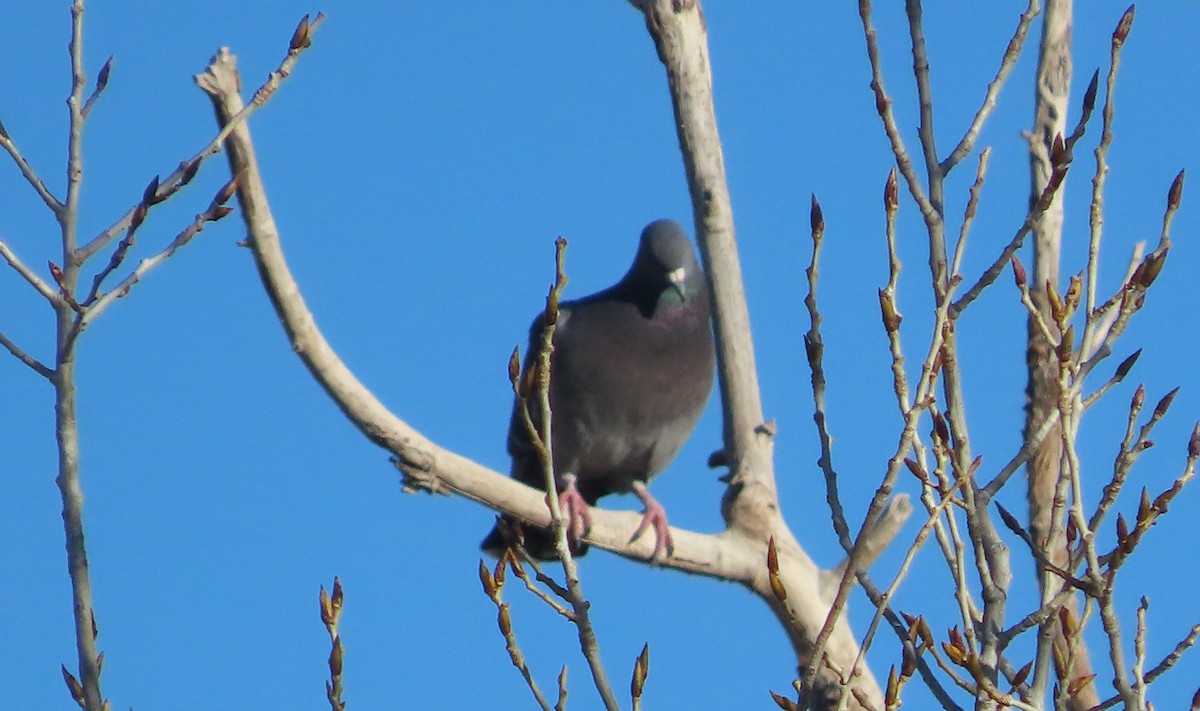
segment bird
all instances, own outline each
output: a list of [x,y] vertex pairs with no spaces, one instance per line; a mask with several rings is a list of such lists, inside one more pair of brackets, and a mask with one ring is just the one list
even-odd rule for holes
[[[549,387],[554,471],[568,537],[576,557],[587,551],[581,540],[590,524],[589,507],[608,494],[633,492],[644,505],[643,517],[630,542],[652,527],[656,537],[653,561],[674,549],[664,508],[650,493],[646,484],[675,458],[697,423],[713,388],[714,354],[708,283],[684,229],[672,219],[659,219],[644,227],[632,265],[616,284],[592,295],[560,303],[552,344]],[[518,398],[514,402],[507,439],[512,478],[545,491],[544,466],[531,439]],[[557,558],[549,530],[524,526],[524,548],[529,555],[542,561]],[[526,377],[536,367],[544,332],[544,313],[533,320],[521,377]],[[480,546],[484,551],[499,557],[507,546],[499,521]],[[540,432],[541,415],[535,389],[524,404]]]

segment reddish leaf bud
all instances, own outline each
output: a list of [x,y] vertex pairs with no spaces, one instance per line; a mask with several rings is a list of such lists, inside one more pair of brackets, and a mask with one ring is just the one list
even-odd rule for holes
[[811,195],[810,220],[811,229],[813,236],[823,234],[825,225],[822,211],[815,193]]
[[1027,273],[1020,260],[1019,260],[1015,254],[1010,257],[1010,261],[1016,283],[1019,288],[1024,289],[1027,283]]
[[1131,4],[1122,16],[1112,36],[1112,42],[1114,47],[1120,47],[1126,40],[1130,32],[1134,18],[1135,10],[1135,5]]
[[520,360],[519,347],[515,347],[510,357],[508,364],[508,375],[510,383],[515,387],[520,373]]
[[1168,194],[1168,200],[1167,204],[1169,210],[1175,210],[1180,206],[1181,202],[1183,185],[1185,174],[1185,170],[1181,170],[1177,175],[1173,181]]
[[895,211],[898,207],[898,181],[896,168],[893,166],[889,172],[885,185],[884,198],[885,209],[889,212]]
[[1157,419],[1165,415],[1177,394],[1180,388],[1176,387],[1161,398],[1155,407],[1153,416]]

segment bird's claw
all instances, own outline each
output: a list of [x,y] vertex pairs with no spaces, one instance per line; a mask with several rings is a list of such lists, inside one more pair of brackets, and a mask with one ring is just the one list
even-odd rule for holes
[[652,527],[655,532],[655,545],[651,560],[656,561],[661,560],[674,554],[674,545],[670,530],[666,513],[662,505],[657,502],[641,482],[635,482],[634,487],[635,494],[643,501],[645,508],[641,522],[628,541],[633,544],[647,529]]

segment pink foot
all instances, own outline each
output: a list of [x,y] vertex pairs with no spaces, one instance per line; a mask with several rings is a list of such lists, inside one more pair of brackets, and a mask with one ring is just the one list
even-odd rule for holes
[[630,543],[636,541],[648,528],[653,527],[656,537],[656,541],[652,560],[659,560],[666,556],[673,555],[674,547],[665,510],[650,493],[643,482],[635,481],[633,485],[634,492],[643,503],[645,508],[642,520],[630,539]]
[[590,529],[591,523],[589,506],[576,487],[576,478],[572,475],[563,476],[564,486],[559,494],[559,504],[567,534],[568,543],[572,551],[577,550],[580,542]]

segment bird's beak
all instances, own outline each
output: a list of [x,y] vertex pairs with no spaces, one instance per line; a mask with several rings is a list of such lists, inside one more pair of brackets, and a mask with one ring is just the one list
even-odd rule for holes
[[686,302],[687,298],[686,292],[684,288],[684,284],[686,277],[686,271],[682,266],[668,273],[668,279],[672,288],[677,292],[680,297],[681,301]]

